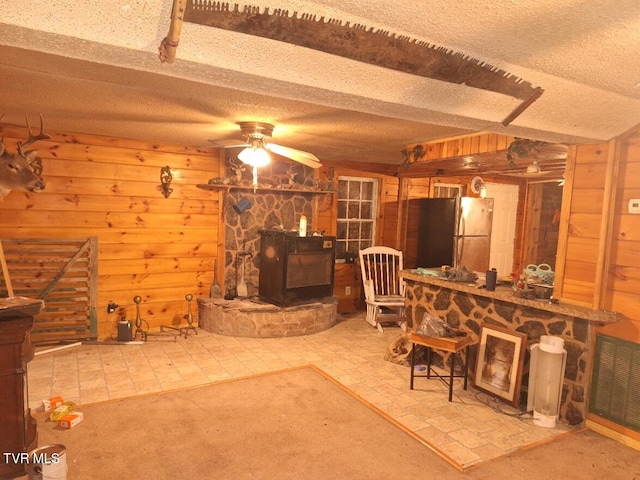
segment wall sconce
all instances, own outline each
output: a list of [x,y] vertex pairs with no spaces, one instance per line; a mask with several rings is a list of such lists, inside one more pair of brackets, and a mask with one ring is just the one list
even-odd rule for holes
[[234,210],[239,214],[241,214],[250,209],[252,205],[250,199],[246,197],[243,197],[238,203],[233,206]]
[[166,166],[161,169],[160,177],[161,185],[161,189],[163,194],[165,198],[168,198],[173,191],[174,190],[170,187],[173,178],[171,170],[169,166]]

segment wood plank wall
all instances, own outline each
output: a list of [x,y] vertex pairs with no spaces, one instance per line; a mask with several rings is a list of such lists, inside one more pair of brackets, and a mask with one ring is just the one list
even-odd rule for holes
[[[559,241],[559,256],[565,260],[560,267],[560,284],[556,286],[562,300],[593,308],[601,301],[600,308],[620,312],[626,317],[623,321],[597,329],[602,332],[631,341],[640,342],[640,314],[637,307],[640,303],[640,234],[640,216],[628,213],[629,199],[640,197],[640,126],[624,136],[611,142],[580,145],[572,149],[567,175],[569,194],[563,199],[561,237]],[[611,203],[606,193],[611,190]]]
[[[87,135],[76,135],[49,131],[52,140],[38,142],[33,148],[37,148],[43,163],[43,176],[47,183],[46,189],[38,194],[11,192],[0,205],[0,237],[17,238],[76,238],[97,236],[99,245],[98,274],[98,335],[102,338],[114,335],[121,315],[134,322],[136,315],[134,296],[141,296],[141,316],[152,332],[162,325],[184,324],[188,305],[184,295],[192,294],[195,298],[208,295],[213,276],[213,264],[219,245],[218,219],[219,213],[218,194],[194,187],[217,175],[219,164],[219,151],[215,149],[201,149]],[[0,136],[5,136],[5,145],[10,151],[15,152],[17,142],[23,142],[28,136],[25,128],[0,124]],[[173,174],[173,193],[165,199],[160,190],[160,169],[169,165]],[[122,311],[107,315],[107,304],[110,300],[119,305]],[[193,316],[197,319],[197,305],[192,305]]]
[[[428,143],[421,143],[424,149],[425,155],[417,164],[411,167],[414,171],[420,167],[419,163],[465,155],[474,155],[486,153],[492,153],[507,149],[513,141],[515,137],[491,133],[481,133],[474,135],[466,135],[458,138],[454,138],[444,141],[436,141]],[[418,144],[412,144],[405,147],[409,151]]]
[[[556,287],[561,299],[583,306],[592,307],[594,303],[594,291],[596,287],[596,276],[605,186],[609,147],[607,143],[579,145],[572,150],[574,158],[569,158],[570,165],[567,174],[566,190],[570,190],[569,194],[565,193],[563,200],[563,211],[564,243],[561,247],[565,252],[557,257],[565,261],[555,268],[561,272],[562,283]],[[562,233],[559,243],[563,243]]]
[[607,283],[605,297],[604,308],[622,313],[628,320],[602,328],[601,332],[638,343],[640,343],[640,314],[638,310],[640,303],[640,252],[640,215],[627,212],[630,199],[640,199],[640,127],[621,140],[619,147],[620,159],[615,196],[614,218],[612,223],[611,252],[608,271],[606,275]]

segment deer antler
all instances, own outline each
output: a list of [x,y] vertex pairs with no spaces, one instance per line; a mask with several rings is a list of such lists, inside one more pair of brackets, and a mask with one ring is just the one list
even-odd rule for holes
[[40,140],[46,140],[52,137],[44,132],[44,124],[42,114],[40,114],[41,125],[41,129],[39,135],[33,135],[31,129],[30,123],[29,122],[28,115],[25,114],[26,124],[28,128],[29,136],[28,140],[24,143],[17,143],[18,151],[21,156],[24,156],[23,148],[25,148],[35,143]]

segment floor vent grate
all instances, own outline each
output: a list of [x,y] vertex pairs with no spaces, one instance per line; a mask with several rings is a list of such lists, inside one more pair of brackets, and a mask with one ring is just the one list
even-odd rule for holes
[[590,412],[636,431],[640,431],[640,344],[602,335],[597,335],[593,374],[589,408]]

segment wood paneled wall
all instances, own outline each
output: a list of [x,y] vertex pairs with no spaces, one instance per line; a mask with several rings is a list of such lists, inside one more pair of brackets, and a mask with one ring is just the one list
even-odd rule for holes
[[[219,209],[218,194],[196,188],[195,184],[204,183],[219,174],[219,151],[215,149],[199,149],[94,136],[48,132],[53,138],[35,144],[43,163],[43,176],[48,186],[40,193],[11,192],[0,204],[0,237],[17,238],[77,238],[97,236],[99,247],[98,270],[98,335],[103,338],[115,335],[118,320],[124,315],[127,320],[135,321],[136,315],[134,296],[141,296],[141,318],[152,332],[162,325],[184,324],[187,311],[186,295],[207,296],[213,277],[213,261],[217,256],[219,240],[218,223]],[[5,136],[5,144],[10,151],[15,151],[17,142],[23,142],[27,137],[27,129],[0,124],[0,135]],[[173,174],[173,193],[166,199],[160,189],[160,169],[169,165]],[[122,308],[114,314],[107,314],[107,304],[111,300]],[[193,314],[197,318],[197,303],[192,305]]]
[[[474,135],[466,135],[444,141],[437,141],[421,144],[424,148],[424,156],[419,162],[425,162],[464,155],[469,155],[498,152],[502,150],[506,150],[516,137],[498,134],[488,133],[482,133]],[[416,145],[412,144],[405,147],[409,151]],[[417,163],[412,169],[421,167]]]
[[616,178],[616,187],[612,194],[615,199],[615,206],[613,211],[610,253],[606,274],[606,289],[604,297],[604,308],[624,313],[628,320],[601,329],[605,333],[640,343],[640,314],[638,310],[640,303],[640,252],[640,215],[627,212],[630,199],[640,199],[640,127],[621,139],[617,145],[619,162],[619,166]]
[[640,343],[640,315],[637,308],[640,303],[640,232],[640,216],[628,213],[629,199],[640,197],[640,127],[610,142],[582,145],[571,148],[563,203],[558,258],[565,260],[560,266],[561,283],[555,288],[563,300],[593,308],[597,308],[621,312],[627,319],[599,330],[617,337]]
[[609,151],[608,143],[582,145],[570,148],[569,153],[565,187],[563,198],[561,237],[558,258],[565,260],[555,268],[560,274],[561,284],[556,286],[556,294],[566,301],[589,307],[594,307],[594,292],[596,288],[596,276],[600,246],[600,229],[602,220]]

